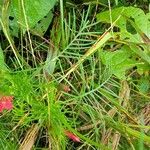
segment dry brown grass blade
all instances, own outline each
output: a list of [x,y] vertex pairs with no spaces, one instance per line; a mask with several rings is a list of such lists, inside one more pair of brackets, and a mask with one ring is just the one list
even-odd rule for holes
[[[146,127],[143,129],[143,130],[145,133],[149,135],[150,128],[145,128],[148,127],[150,127],[150,103],[149,103],[145,105],[140,112],[138,119],[139,119],[139,123],[140,123]],[[150,144],[146,142],[145,145],[148,145],[146,146],[150,147]]]
[[113,138],[112,149],[113,150],[117,150],[119,143],[121,135],[117,130],[114,134]]
[[[139,116],[139,120],[141,120],[142,124],[144,124],[146,126],[150,126],[150,104],[146,104],[142,109],[140,115]],[[145,128],[144,131],[146,134],[149,130],[149,128]]]
[[30,128],[26,134],[26,135],[19,148],[19,150],[31,150],[37,137],[38,132],[40,128],[38,124],[33,124]]
[[[124,108],[127,108],[129,100],[130,94],[130,89],[128,84],[127,81],[123,80],[125,81],[122,81],[121,85],[121,89],[119,93],[119,96],[122,101],[120,101],[120,102]],[[117,130],[114,134],[113,138],[112,149],[113,150],[117,150],[118,148],[119,143],[121,135]],[[123,114],[122,118],[118,118],[123,121],[124,120],[126,116],[124,115]]]
[[[130,89],[128,85],[127,81],[122,81],[121,84],[121,89],[119,93],[120,101],[120,103],[124,108],[127,107],[129,99],[130,93]],[[116,150],[118,147],[121,135],[120,133],[116,131],[114,134],[113,139],[112,137],[113,141],[112,146],[112,150]],[[102,143],[107,145],[111,136],[112,136],[112,129],[110,128],[106,131],[105,132],[102,137]],[[117,113],[117,109],[115,107],[113,108],[112,109],[108,111],[108,115],[112,117],[115,117],[113,116]],[[124,120],[126,116],[124,115],[123,114],[122,118],[118,118],[121,119],[122,121]]]
[[101,121],[98,121],[94,124],[95,123],[91,124],[85,125],[78,128],[76,129],[79,131],[89,130],[93,128],[99,124],[100,124]]
[[104,132],[102,136],[102,140],[101,140],[103,144],[108,145],[110,136],[111,136],[112,130],[112,128],[107,129],[105,132]]
[[119,93],[119,97],[123,100],[122,102],[122,106],[125,107],[127,106],[129,100],[130,94],[130,89],[128,84],[126,80],[123,80],[121,84],[122,88],[121,86],[121,89]]
[[[112,132],[112,129],[110,128],[104,132],[102,136],[102,140],[101,140],[103,144],[108,145],[109,140]],[[112,108],[111,110],[109,110],[107,114],[113,118],[117,111],[116,107]]]

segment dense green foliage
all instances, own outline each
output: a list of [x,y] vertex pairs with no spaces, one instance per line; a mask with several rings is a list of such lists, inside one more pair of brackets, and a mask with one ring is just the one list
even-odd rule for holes
[[0,149],[12,150],[35,149],[70,150],[98,150],[102,149],[124,150],[129,149],[138,150],[148,150],[150,145],[150,122],[150,107],[149,103],[150,97],[150,14],[150,5],[148,0],[133,0],[129,1],[123,0],[82,0],[78,1],[72,0],[34,0],[2,0],[0,3],[0,80],[0,111],[4,103],[1,97],[8,96],[14,96],[13,103],[13,109],[3,110],[0,114]]

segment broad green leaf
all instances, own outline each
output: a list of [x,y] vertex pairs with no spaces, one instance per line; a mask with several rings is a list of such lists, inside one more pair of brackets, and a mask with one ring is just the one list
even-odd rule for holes
[[57,0],[34,0],[36,1],[30,0],[24,0],[26,1],[20,0],[12,0],[11,5],[10,17],[12,18],[10,22],[11,22],[10,27],[11,28],[16,30],[14,31],[18,31],[16,29],[20,28],[24,31],[28,29],[30,29],[34,27],[38,22],[39,21],[47,15],[54,6]]
[[133,52],[134,52],[138,55],[144,60],[150,64],[150,56],[144,51],[139,47],[134,44],[130,44],[129,46]]
[[109,68],[112,74],[113,74],[119,78],[120,79],[125,79],[125,77],[126,71],[135,66],[136,66],[137,62],[135,60],[131,59],[130,60],[131,54],[132,53],[128,51],[128,47],[126,46],[121,49],[113,52],[107,51],[99,52],[101,53],[101,57],[103,64],[105,64],[107,68]]
[[[136,45],[131,42],[138,43],[138,44],[141,43],[149,44],[150,40],[149,38],[150,36],[150,13],[145,14],[144,11],[139,8],[131,7],[120,7],[112,10],[111,15],[110,17],[110,11],[106,11],[98,14],[97,17],[98,20],[104,23],[114,23],[115,21],[115,26],[120,29],[116,32],[117,36],[118,34],[119,40],[126,41],[124,44],[128,45],[130,48],[132,52],[133,52],[144,60],[145,62],[150,64],[149,47],[149,45],[145,46],[145,45],[141,48],[137,45]],[[121,77],[120,75],[122,74],[124,76],[126,68],[127,65],[130,69],[132,65],[133,67],[132,61],[134,61],[125,57],[121,59],[124,60],[122,59],[126,58],[126,61],[122,62],[120,62],[120,66],[115,66],[115,67],[111,65],[110,64],[111,70],[120,70],[119,72],[117,71],[113,72],[116,76]],[[140,66],[140,71],[143,66],[144,68],[144,62],[143,62],[141,64],[136,63],[136,66]],[[115,61],[114,59],[111,61]],[[106,64],[107,66],[109,65],[107,64]]]
[[50,11],[46,16],[39,21],[38,22],[34,27],[31,32],[34,34],[39,34],[37,35],[43,36],[47,30],[51,22],[53,17],[53,13]]
[[149,17],[150,19],[150,13],[146,14],[139,8],[131,7],[132,6],[128,7],[121,7],[113,9],[110,17],[110,12],[108,11],[103,12],[98,14],[97,16],[97,20],[98,20],[105,23],[111,23],[111,18],[113,23],[114,22],[116,21],[115,26],[116,26],[120,29],[120,33],[121,39],[127,39],[131,42],[142,42],[142,39],[137,30],[135,29],[134,28],[126,18],[127,17],[133,21],[137,27],[138,28],[149,37],[150,31],[150,22]]

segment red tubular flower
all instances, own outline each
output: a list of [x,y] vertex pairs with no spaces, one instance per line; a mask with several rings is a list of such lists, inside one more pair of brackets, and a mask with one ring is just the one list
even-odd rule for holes
[[0,111],[1,113],[4,109],[8,110],[11,110],[13,108],[12,99],[13,101],[13,96],[2,96],[0,99]]
[[73,134],[72,132],[65,130],[64,132],[66,136],[70,139],[75,142],[80,142],[80,141],[79,137]]

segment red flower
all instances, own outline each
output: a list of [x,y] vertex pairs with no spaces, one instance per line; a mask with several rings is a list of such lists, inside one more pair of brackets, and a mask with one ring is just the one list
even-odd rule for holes
[[0,98],[0,111],[1,113],[4,109],[8,110],[11,110],[13,108],[12,99],[13,101],[13,96],[4,96]]
[[80,142],[80,141],[79,137],[73,134],[72,132],[65,130],[64,132],[67,137],[75,142]]

